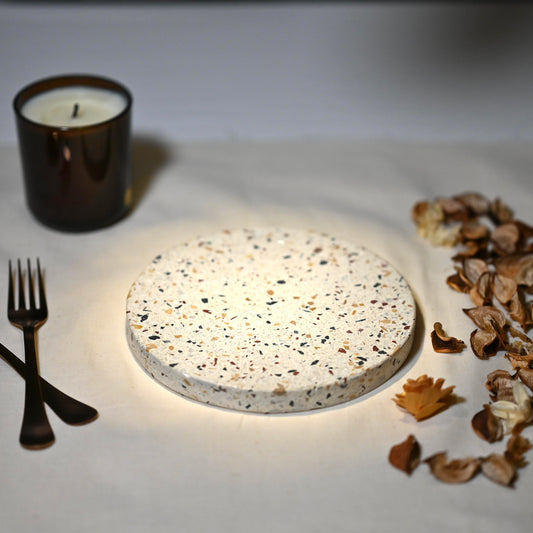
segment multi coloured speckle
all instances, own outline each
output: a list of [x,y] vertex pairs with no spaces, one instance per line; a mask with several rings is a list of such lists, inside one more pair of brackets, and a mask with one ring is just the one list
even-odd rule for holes
[[127,299],[128,337],[134,356],[153,378],[175,392],[204,403],[244,411],[267,413],[292,412],[328,407],[354,399],[380,385],[397,371],[407,356],[412,345],[416,311],[413,297],[406,281],[390,264],[364,248],[316,232],[265,228],[225,231],[208,238],[200,238],[171,249],[156,257],[133,284]]

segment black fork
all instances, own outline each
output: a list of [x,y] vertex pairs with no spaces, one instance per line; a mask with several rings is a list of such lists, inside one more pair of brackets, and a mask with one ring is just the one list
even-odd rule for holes
[[36,302],[34,284],[31,273],[31,265],[28,258],[27,267],[27,281],[29,296],[29,305],[27,309],[24,287],[24,281],[20,261],[18,259],[18,308],[15,304],[14,275],[9,261],[8,316],[11,323],[23,330],[26,366],[26,379],[24,413],[20,437],[20,443],[26,448],[43,448],[52,444],[55,438],[46,413],[41,388],[36,351],[36,330],[46,321],[48,314],[45,293],[39,260],[37,258],[37,280],[39,299],[38,306]]

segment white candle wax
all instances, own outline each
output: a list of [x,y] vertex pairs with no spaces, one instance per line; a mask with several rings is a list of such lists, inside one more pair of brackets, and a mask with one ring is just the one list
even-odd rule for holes
[[72,86],[62,88],[52,89],[36,95],[29,99],[22,107],[21,111],[22,115],[34,122],[50,126],[71,128],[97,124],[109,120],[123,111],[127,105],[127,99],[121,93],[99,88],[84,86]]

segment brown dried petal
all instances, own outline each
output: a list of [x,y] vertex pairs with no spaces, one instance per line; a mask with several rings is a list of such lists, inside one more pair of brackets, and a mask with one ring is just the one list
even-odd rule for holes
[[523,383],[533,392],[533,369],[529,368],[520,368],[518,371],[518,376]]
[[412,218],[415,223],[417,223],[422,220],[430,208],[431,204],[427,201],[422,201],[416,203],[413,207],[411,213]]
[[519,285],[522,285],[530,287],[533,285],[533,253],[529,252],[530,253],[517,254],[513,254],[501,257],[494,260],[494,265],[497,273],[512,279]]
[[519,244],[521,236],[519,230],[515,224],[510,222],[501,225],[494,229],[491,235],[491,240],[494,246],[494,251],[500,255],[506,255],[515,253],[519,248]]
[[499,274],[495,274],[493,278],[493,293],[496,298],[502,305],[507,306],[510,302],[517,291],[517,283],[511,278]]
[[504,434],[503,427],[501,420],[493,414],[488,405],[484,405],[484,409],[474,415],[471,422],[474,432],[481,438],[491,443],[501,440]]
[[497,454],[492,454],[482,459],[481,470],[486,477],[492,481],[505,486],[511,486],[516,476],[516,466],[508,461],[504,456]]
[[493,294],[492,289],[492,273],[486,270],[479,278],[476,283],[472,288],[469,293],[472,300],[475,305],[479,307],[484,306],[490,306],[492,303],[492,298]]
[[533,340],[529,337],[523,332],[517,329],[510,325],[508,329],[508,334],[520,340],[520,350],[515,352],[517,353],[526,354],[533,351]]
[[419,464],[420,460],[421,449],[419,443],[413,435],[409,435],[405,441],[392,447],[389,453],[389,462],[395,467],[405,472],[410,475]]
[[442,325],[439,321],[434,324],[434,329],[431,333],[431,338],[434,351],[438,353],[460,353],[465,347],[465,343],[461,340],[447,335],[443,329]]
[[518,370],[522,368],[527,369],[533,369],[533,352],[525,355],[509,352],[505,356],[511,363],[514,370]]
[[465,241],[465,248],[460,252],[454,255],[452,259],[456,261],[460,261],[466,258],[471,257],[481,256],[485,254],[487,247],[488,240],[482,240],[478,241]]
[[513,216],[513,212],[500,198],[496,198],[492,203],[490,207],[490,216],[495,223],[500,224],[506,223],[512,220]]
[[464,204],[458,200],[453,198],[445,197],[437,198],[436,202],[442,210],[445,216],[447,221],[464,221],[471,217],[470,213]]
[[511,300],[509,304],[509,313],[510,317],[521,325],[524,331],[527,331],[533,323],[531,314],[531,310],[529,306],[526,302],[525,297],[523,291],[519,288]]
[[463,262],[463,271],[466,278],[472,285],[476,284],[478,280],[482,274],[488,272],[489,269],[486,261],[482,259],[471,257],[473,258],[466,258]]
[[507,323],[504,313],[498,308],[491,306],[476,306],[478,307],[463,310],[473,321],[481,329],[490,329],[493,321],[499,328],[503,329]]
[[455,198],[462,203],[474,214],[479,216],[488,214],[490,209],[491,203],[486,197],[479,193],[475,192],[468,192],[455,196]]
[[471,288],[471,284],[465,280],[465,277],[461,275],[459,271],[449,276],[446,281],[450,287],[458,292],[464,293],[468,293]]
[[509,462],[517,467],[521,467],[525,466],[525,453],[530,450],[533,446],[529,440],[518,433],[511,436],[508,441],[505,453],[505,457]]
[[532,237],[533,237],[533,226],[530,225],[522,221],[518,220],[514,220],[513,222],[517,227],[520,233],[521,238],[522,240],[526,240]]
[[487,359],[493,356],[498,352],[500,345],[500,340],[495,330],[490,331],[482,329],[475,329],[470,336],[470,344],[473,351],[476,356],[481,359]]
[[461,235],[463,242],[474,241],[487,240],[490,236],[490,231],[488,227],[477,220],[473,219],[468,221],[464,223],[461,229]]
[[507,401],[514,401],[513,384],[516,378],[510,375],[510,373],[504,370],[497,370],[488,374],[487,378],[486,387],[490,393],[492,401],[506,400]]
[[448,483],[465,483],[474,477],[480,469],[481,463],[480,459],[472,457],[461,459],[456,459],[448,461],[446,452],[440,452],[424,460],[429,466],[433,475],[441,481]]

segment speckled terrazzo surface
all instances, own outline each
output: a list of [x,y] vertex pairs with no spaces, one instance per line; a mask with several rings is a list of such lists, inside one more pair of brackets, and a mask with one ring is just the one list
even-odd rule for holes
[[173,391],[204,403],[244,411],[267,413],[301,411],[327,407],[351,400],[380,385],[395,373],[407,356],[412,344],[416,311],[413,297],[406,281],[390,264],[364,248],[310,231],[265,228],[225,231],[207,238],[200,238],[168,250],[154,259],[133,284],[127,299],[127,322],[129,342],[134,356],[153,378]]

